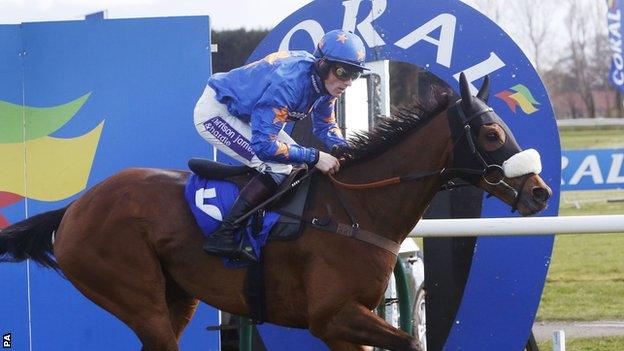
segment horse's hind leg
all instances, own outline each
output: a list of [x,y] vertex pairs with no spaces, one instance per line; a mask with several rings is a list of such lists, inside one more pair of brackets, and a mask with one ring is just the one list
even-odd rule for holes
[[[105,223],[100,229],[86,232],[79,230],[72,232],[75,228],[68,225],[59,232],[54,247],[55,255],[62,270],[66,276],[85,296],[123,321],[135,332],[143,345],[142,351],[178,351],[177,339],[171,321],[166,296],[166,281],[155,253],[143,239],[139,230],[131,225],[115,232],[107,230]],[[87,241],[83,238],[88,235]]]
[[168,276],[166,284],[166,300],[169,311],[171,324],[172,324],[173,331],[178,341],[184,329],[188,324],[193,316],[198,305],[199,301],[195,298],[188,294],[183,290]]

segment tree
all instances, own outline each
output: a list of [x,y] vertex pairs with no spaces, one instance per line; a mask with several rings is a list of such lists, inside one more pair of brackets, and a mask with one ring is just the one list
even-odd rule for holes
[[524,0],[517,2],[512,2],[512,7],[518,15],[522,40],[525,42],[536,69],[540,74],[544,71],[543,62],[549,55],[548,49],[552,47],[552,42],[555,37],[552,35],[553,22],[551,16],[554,11],[554,5],[552,1],[532,0]]
[[589,15],[593,17],[597,27],[593,42],[593,57],[590,67],[590,75],[596,87],[604,92],[607,107],[606,116],[613,116],[617,117],[622,115],[622,97],[619,90],[614,88],[611,83],[609,78],[612,55],[605,16],[606,12],[606,8],[602,5],[605,3],[598,3],[590,9],[593,10]]
[[484,14],[489,18],[500,26],[504,21],[503,14],[504,16],[503,6],[507,6],[507,2],[502,2],[499,0],[474,0],[472,1],[477,9]]
[[570,57],[569,62],[569,68],[576,79],[577,87],[588,115],[587,117],[596,118],[596,104],[593,92],[596,87],[604,87],[603,83],[608,73],[608,64],[606,58],[610,56],[604,52],[609,48],[602,37],[606,36],[605,16],[599,16],[600,12],[604,14],[604,2],[590,2],[578,0],[568,0],[568,12],[564,20],[570,37],[569,46]]
[[264,37],[268,34],[269,30],[246,30],[242,28],[235,30],[212,31],[211,36],[212,44],[217,44],[218,50],[212,57],[213,73],[222,72],[226,72],[230,70],[244,65],[248,58]]
[[534,64],[539,73],[543,73],[544,67],[550,63],[544,61],[552,55],[553,42],[556,38],[552,31],[553,23],[552,15],[558,8],[554,0],[525,0],[514,2],[503,2],[495,0],[473,0],[476,7],[503,29],[517,42]]

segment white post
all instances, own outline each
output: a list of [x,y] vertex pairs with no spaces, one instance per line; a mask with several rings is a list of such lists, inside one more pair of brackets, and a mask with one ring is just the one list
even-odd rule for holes
[[389,60],[382,60],[378,61],[366,62],[366,67],[370,69],[374,73],[378,74],[381,79],[381,103],[382,111],[381,111],[384,116],[389,116],[391,111],[390,100],[390,93],[389,80],[390,76],[389,69]]
[[558,330],[553,333],[553,351],[564,351],[566,350],[565,343],[565,334],[564,330]]
[[[385,306],[385,320],[393,326],[399,328],[398,313],[398,303],[394,303]],[[397,295],[396,282],[394,274],[390,276],[390,280],[387,287],[386,291],[384,295],[386,301],[381,302],[385,304],[388,299],[392,300],[396,299]],[[398,261],[397,264],[401,264]]]

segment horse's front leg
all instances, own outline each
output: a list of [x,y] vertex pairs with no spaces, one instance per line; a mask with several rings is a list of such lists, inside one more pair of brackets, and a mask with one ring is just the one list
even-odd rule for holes
[[395,351],[421,351],[415,339],[404,332],[395,328],[369,310],[364,306],[353,301],[347,303],[333,313],[320,313],[311,316],[310,327],[312,334],[323,340],[333,351],[364,350],[353,345],[369,345]]

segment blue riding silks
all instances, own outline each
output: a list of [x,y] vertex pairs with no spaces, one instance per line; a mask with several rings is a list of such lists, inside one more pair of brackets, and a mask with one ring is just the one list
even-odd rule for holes
[[[275,139],[287,122],[300,120],[310,115],[313,125],[313,134],[322,141],[328,149],[346,145],[335,119],[335,104],[337,99],[328,93],[317,71],[314,56],[304,51],[281,51],[269,55],[262,59],[227,72],[216,73],[209,78],[208,85],[215,90],[217,101],[226,105],[230,114],[243,121],[250,124],[252,131],[250,140],[244,140],[244,145],[249,145],[253,153],[246,151],[238,153],[249,160],[254,154],[261,160],[282,163],[312,163],[316,161],[316,149],[293,144],[286,145]],[[227,140],[235,149],[241,140],[239,135],[231,132],[232,127],[222,120],[207,121],[204,126],[209,133],[219,140]]]
[[[239,192],[237,186],[233,183],[222,180],[205,179],[191,173],[185,187],[185,197],[190,208],[198,225],[201,229],[204,236],[207,236],[214,232],[220,225],[222,220],[227,214],[231,208]],[[266,212],[264,219],[263,226],[260,232],[255,235],[252,232],[250,224],[251,218],[243,230],[236,234],[235,240],[240,240],[240,233],[244,232],[244,236],[245,244],[252,247],[255,255],[260,259],[262,248],[266,243],[270,230],[279,218],[279,214],[272,212]],[[227,258],[223,258],[225,265],[230,268],[243,267],[249,265],[249,263],[232,260]]]

